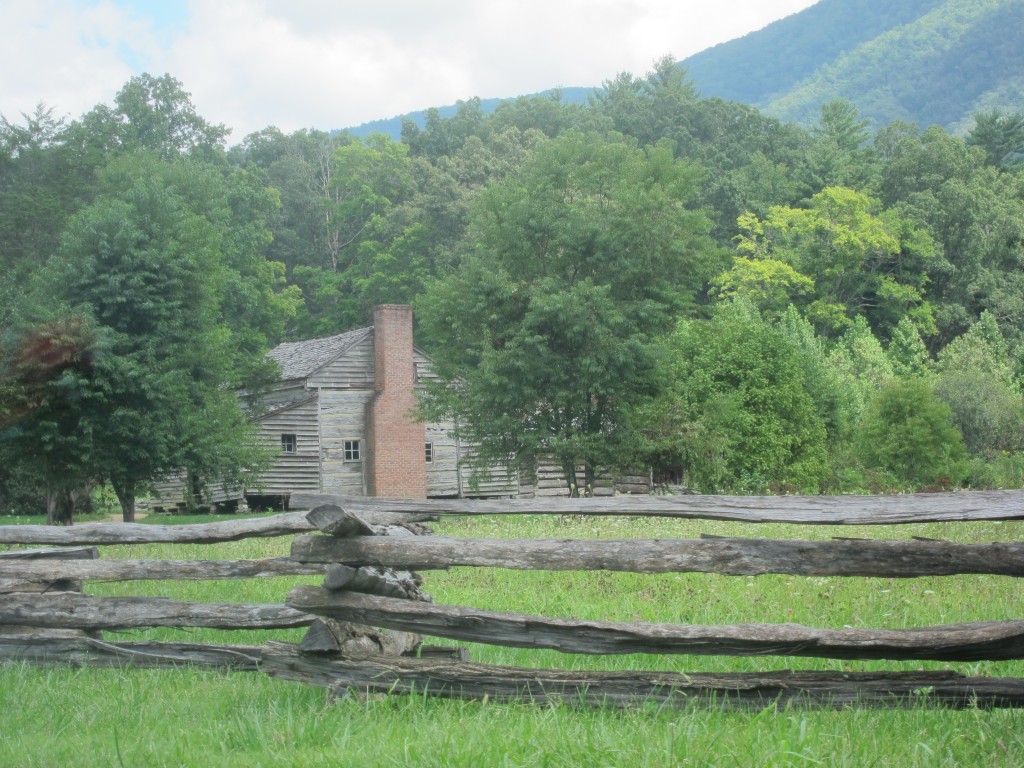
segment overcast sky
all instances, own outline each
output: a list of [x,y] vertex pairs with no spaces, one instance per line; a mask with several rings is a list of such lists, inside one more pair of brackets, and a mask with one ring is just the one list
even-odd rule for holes
[[59,115],[76,118],[99,103],[111,103],[115,93],[135,73],[170,74],[182,81],[202,117],[233,129],[228,143],[238,143],[249,133],[273,124],[287,133],[303,128],[337,129],[470,98],[512,97],[560,86],[595,87],[623,72],[644,75],[655,60],[667,54],[678,59],[748,33],[814,4],[815,0],[370,0],[0,0],[0,112],[14,123],[42,100]]

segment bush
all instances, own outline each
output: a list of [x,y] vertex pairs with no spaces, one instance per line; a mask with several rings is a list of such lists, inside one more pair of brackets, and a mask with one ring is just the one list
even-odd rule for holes
[[954,425],[949,407],[935,396],[927,382],[919,379],[893,381],[885,384],[869,402],[859,424],[855,452],[866,468],[887,471],[898,480],[917,488],[948,488],[961,482],[966,474],[966,452],[960,432]]

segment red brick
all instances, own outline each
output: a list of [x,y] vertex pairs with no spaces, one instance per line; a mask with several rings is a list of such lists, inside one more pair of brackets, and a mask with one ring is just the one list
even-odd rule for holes
[[415,392],[415,367],[413,354],[412,311],[408,305],[379,305],[374,310],[374,345],[375,395],[367,407],[367,482],[369,495],[394,498],[426,499],[425,425],[412,416],[417,403]]

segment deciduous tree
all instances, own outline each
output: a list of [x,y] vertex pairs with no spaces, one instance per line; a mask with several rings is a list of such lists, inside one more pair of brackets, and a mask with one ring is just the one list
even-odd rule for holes
[[[529,466],[541,455],[552,454],[577,492],[591,486],[595,471],[613,464],[630,464],[637,454],[630,448],[637,437],[629,422],[632,410],[655,391],[655,336],[667,329],[674,311],[690,304],[721,262],[707,238],[708,220],[685,205],[694,193],[694,177],[689,166],[674,159],[668,143],[645,149],[620,136],[568,133],[541,145],[522,172],[486,190],[473,217],[470,249],[461,255],[459,269],[432,284],[418,306],[421,324],[445,384],[428,403],[430,414],[456,416],[461,434],[481,446],[480,461],[503,460]],[[588,472],[582,482],[575,475],[582,464]]]

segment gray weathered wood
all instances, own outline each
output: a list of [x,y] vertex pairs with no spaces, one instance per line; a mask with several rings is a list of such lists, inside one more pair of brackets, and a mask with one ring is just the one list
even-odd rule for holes
[[[352,510],[371,525],[400,525],[436,521],[442,513],[434,509],[426,510],[404,510],[402,503],[392,504],[395,500],[388,500],[369,497],[350,496],[328,493],[297,492],[290,495],[290,504],[292,509],[300,509],[310,510],[322,505],[335,505],[345,509],[354,504]],[[427,506],[431,506],[429,502],[419,502]],[[437,501],[442,504],[442,500]]]
[[288,557],[251,560],[126,560],[112,559],[68,561],[24,561],[0,562],[0,578],[19,578],[26,581],[49,581],[55,579],[68,579],[114,581],[174,579],[181,580],[214,580],[292,575],[315,575],[324,573],[328,567],[323,564],[303,564]]
[[877,496],[729,496],[678,495],[672,496],[622,496],[607,498],[558,498],[491,500],[446,499],[442,500],[408,500],[330,497],[310,493],[293,494],[293,507],[312,507],[322,503],[333,503],[362,516],[372,513],[447,515],[535,514],[565,515],[570,514],[648,516],[766,522],[835,525],[895,524],[971,520],[1001,520],[1024,519],[1024,490],[1004,490]]
[[79,547],[77,548],[53,548],[22,550],[13,550],[0,552],[0,565],[9,560],[37,560],[96,559],[101,556],[97,547]]
[[[0,594],[16,592],[81,592],[83,587],[79,577],[58,574],[60,561],[65,560],[79,561],[99,558],[99,550],[95,547],[81,547],[79,548],[54,548],[23,550],[0,552]],[[25,575],[26,570],[40,574],[35,578]]]
[[319,618],[311,624],[299,646],[301,651],[309,653],[324,653],[339,654],[343,656],[357,656],[374,655],[397,656],[414,653],[423,639],[419,634],[407,632],[385,632],[365,626],[328,618]]
[[785,655],[849,659],[923,659],[953,661],[1024,659],[1024,621],[981,622],[901,630],[856,629],[816,629],[793,624],[756,624],[716,626],[580,621],[433,604],[353,593],[333,592],[315,587],[296,587],[288,594],[287,605],[304,612],[364,624],[465,641],[515,647],[552,649],[568,653],[603,654]]
[[760,673],[711,673],[605,672],[544,670],[484,665],[428,657],[430,646],[423,646],[424,658],[392,658],[326,659],[301,653],[295,645],[273,642],[260,646],[220,645],[155,642],[103,642],[81,637],[56,637],[36,632],[18,637],[0,637],[0,658],[46,666],[99,667],[207,667],[246,671],[263,671],[280,678],[321,686],[343,695],[350,691],[361,693],[404,694],[428,692],[438,697],[527,703],[542,706],[561,703],[571,706],[630,707],[646,704],[689,706],[695,704],[740,708],[794,705],[839,708],[847,706],[981,708],[1024,706],[1024,680],[1013,678],[968,677],[952,672],[896,672],[866,673],[773,671]]
[[871,576],[897,578],[975,573],[1024,576],[1024,543],[960,544],[939,541],[839,540],[816,541],[725,538],[666,540],[627,539],[611,540],[509,539],[498,540],[425,536],[404,538],[366,537],[343,539],[307,534],[293,540],[291,558],[304,562],[334,562],[353,566],[374,565],[406,570],[434,570],[457,566],[497,567],[524,570],[604,570],[643,573],[698,572],[748,576],[769,573],[826,576]]
[[8,660],[44,666],[95,667],[182,667],[189,666],[226,668],[236,671],[257,671],[264,651],[263,646],[216,645],[158,642],[108,642],[79,635],[58,634],[67,630],[36,631],[10,636],[0,635],[0,660]]
[[376,535],[377,531],[368,523],[352,512],[345,511],[336,504],[321,504],[310,511],[306,517],[310,524],[325,534],[338,537]]
[[967,677],[951,672],[898,672],[864,673],[779,671],[759,673],[691,673],[576,671],[517,668],[436,660],[392,658],[354,659],[324,659],[307,656],[276,643],[268,643],[261,669],[271,675],[327,688],[342,696],[347,693],[428,694],[439,697],[548,705],[591,706],[624,708],[647,704],[674,706],[707,705],[730,708],[786,707],[792,705],[838,708],[853,706],[867,707],[936,706],[951,708],[1024,707],[1024,679]]
[[328,565],[323,586],[329,590],[344,590],[405,599],[429,600],[429,596],[422,591],[416,577],[408,571],[398,572],[391,569],[381,569],[370,566],[355,568],[339,564]]
[[181,602],[163,598],[135,597],[95,597],[72,593],[25,594],[0,595],[0,625],[11,624],[44,628],[121,629],[144,627],[205,627],[223,629],[265,629],[307,626],[316,618],[278,604],[226,604]]
[[83,588],[81,580],[63,579],[54,580],[41,578],[37,580],[13,579],[0,578],[0,594],[17,593],[69,592],[81,592]]
[[168,526],[134,523],[110,523],[84,524],[65,527],[38,525],[0,525],[0,544],[56,544],[61,545],[151,543],[215,543],[251,538],[282,536],[315,530],[306,520],[303,511],[260,518],[251,518],[209,523]]

